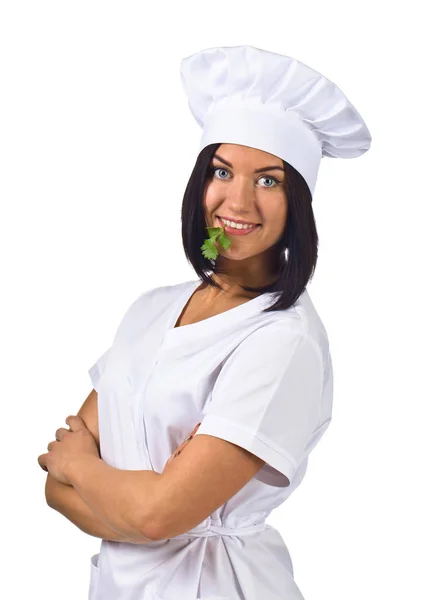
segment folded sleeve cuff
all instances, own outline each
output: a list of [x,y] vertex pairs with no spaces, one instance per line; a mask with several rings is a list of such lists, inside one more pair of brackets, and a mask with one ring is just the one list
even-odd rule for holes
[[100,381],[102,377],[109,354],[111,348],[108,348],[98,359],[92,366],[88,371],[89,376],[91,380],[93,387],[98,393],[99,391]]
[[255,476],[256,479],[264,483],[279,487],[285,487],[290,485],[296,470],[297,466],[293,458],[269,440],[242,425],[220,416],[210,413],[205,415],[195,435],[202,434],[211,435],[225,440],[235,444],[245,449],[265,461],[266,463]]

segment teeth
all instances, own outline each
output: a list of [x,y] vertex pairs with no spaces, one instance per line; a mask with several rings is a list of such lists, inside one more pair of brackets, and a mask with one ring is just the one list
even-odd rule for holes
[[223,223],[233,228],[240,229],[247,229],[256,227],[256,225],[239,224],[232,221],[227,220],[222,218],[220,218]]

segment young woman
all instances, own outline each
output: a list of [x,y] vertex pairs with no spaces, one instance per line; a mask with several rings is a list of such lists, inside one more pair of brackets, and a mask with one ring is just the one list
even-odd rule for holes
[[[268,515],[291,495],[305,476],[309,455],[331,423],[333,394],[333,369],[326,331],[306,289],[317,262],[318,237],[311,204],[321,156],[352,158],[368,150],[371,138],[361,117],[338,88],[320,74],[294,59],[248,46],[206,49],[182,61],[182,79],[193,115],[203,128],[200,152],[184,194],[182,209],[182,235],[185,254],[198,276],[196,280],[147,290],[130,305],[119,326],[112,345],[89,370],[94,390],[83,419],[68,417],[72,430],[59,429],[51,453],[52,471],[71,487],[76,502],[86,503],[90,523],[95,513],[106,528],[99,552],[92,557],[89,600],[154,600],[274,600],[303,598],[295,581],[289,552],[279,532],[265,522]],[[101,457],[89,434],[94,430]],[[52,505],[62,510],[54,492]]]

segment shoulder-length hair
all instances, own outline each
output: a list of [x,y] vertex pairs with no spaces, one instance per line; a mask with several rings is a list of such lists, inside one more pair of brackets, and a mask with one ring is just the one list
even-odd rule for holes
[[[278,277],[272,284],[258,288],[241,286],[244,291],[260,293],[280,292],[275,303],[262,312],[284,310],[292,306],[303,292],[307,284],[314,274],[317,258],[319,241],[312,206],[312,195],[302,175],[288,163],[283,161],[285,172],[285,184],[288,206],[286,225],[283,234],[273,248]],[[186,187],[183,199],[181,216],[182,224],[182,237],[185,254],[198,276],[208,285],[222,289],[209,274],[222,272],[215,262],[204,257],[201,248],[208,235],[205,219],[204,198],[205,187],[208,181],[210,161],[221,143],[206,146],[199,154]]]

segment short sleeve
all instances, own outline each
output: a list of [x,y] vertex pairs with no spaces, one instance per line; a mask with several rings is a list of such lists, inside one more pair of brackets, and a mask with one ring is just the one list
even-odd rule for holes
[[326,372],[323,355],[317,343],[305,332],[297,329],[296,321],[284,319],[257,329],[241,342],[224,362],[205,407],[203,417],[196,434],[207,434],[227,440],[245,449],[264,460],[265,464],[255,477],[259,481],[278,487],[290,485],[298,467],[323,434],[329,423],[329,419],[323,416],[322,405]]
[[111,348],[110,347],[102,354],[88,371],[92,384],[94,389],[99,393],[99,386],[101,378],[104,372],[105,367]]

